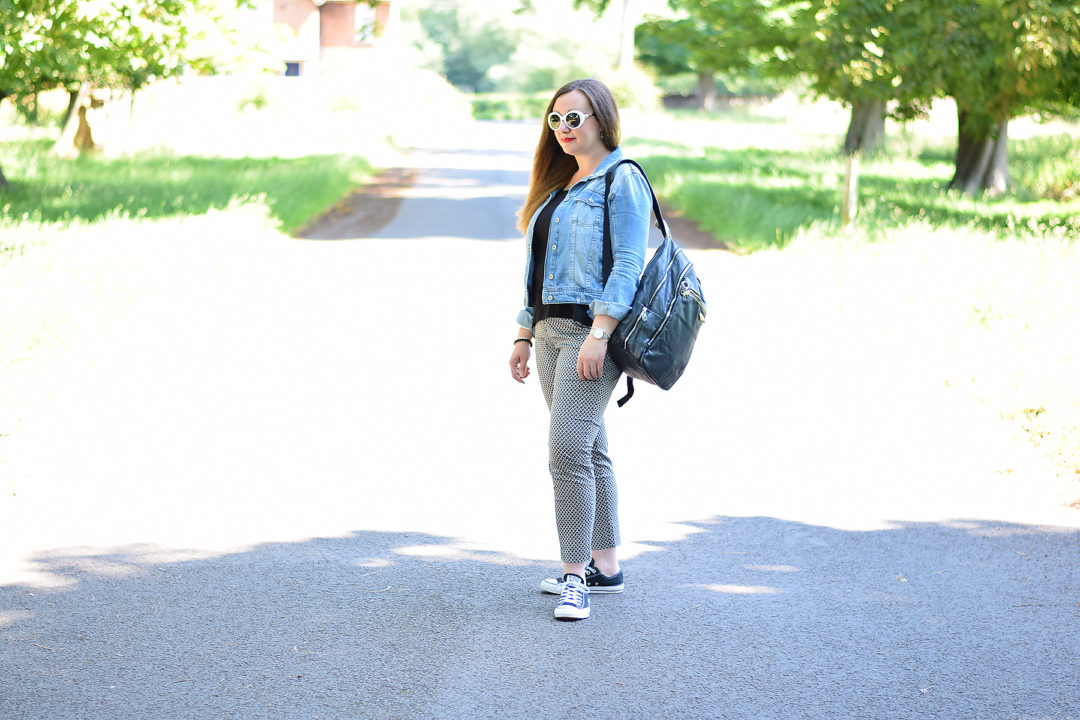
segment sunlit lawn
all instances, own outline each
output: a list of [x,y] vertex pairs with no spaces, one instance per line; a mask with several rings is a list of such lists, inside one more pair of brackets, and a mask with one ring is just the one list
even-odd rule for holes
[[[846,168],[837,151],[844,127],[842,117],[833,118],[830,126],[814,126],[812,113],[807,126],[800,126],[800,109],[794,108],[787,122],[742,113],[731,122],[720,120],[706,125],[692,115],[675,115],[659,133],[656,122],[642,125],[625,146],[646,167],[657,190],[671,206],[683,212],[735,250],[748,251],[787,243],[801,230],[819,223],[834,228],[838,225],[840,192]],[[953,173],[954,138],[932,134],[916,124],[905,128],[895,128],[886,154],[857,163],[859,198],[857,226],[872,240],[885,230],[919,219],[935,227],[979,227],[1003,237],[1026,235],[1067,238],[1080,236],[1080,130],[1072,134],[1028,137],[1010,142],[1010,169],[1016,189],[1003,198],[975,199],[945,190]]]
[[223,209],[233,202],[248,199],[264,203],[280,228],[290,233],[321,213],[371,174],[372,166],[365,158],[343,155],[284,158],[235,158],[205,157],[146,151],[130,157],[111,158],[90,155],[71,160],[51,156],[48,151],[51,141],[0,143],[0,157],[13,186],[0,197],[0,217],[35,223],[67,222],[72,220],[97,221],[108,216],[151,219],[197,215],[212,209]]
[[944,191],[953,172],[950,117],[905,128],[890,127],[891,147],[883,156],[861,162],[859,215],[849,228],[839,226],[839,203],[845,165],[838,156],[845,119],[840,111],[796,106],[779,118],[771,109],[740,109],[707,122],[691,112],[633,123],[628,151],[642,162],[666,202],[716,235],[734,252],[773,254],[809,294],[827,292],[830,302],[814,307],[841,320],[855,313],[900,338],[919,366],[932,365],[930,377],[966,393],[1009,422],[1052,456],[1060,469],[1080,481],[1080,228],[1080,127],[1045,129],[1019,123],[1022,136],[1010,143],[1010,168],[1016,187],[1006,198],[975,199]]
[[[803,288],[816,311],[842,324],[856,317],[895,336],[931,379],[966,393],[1039,444],[1067,475],[1080,473],[1080,255],[1080,203],[1073,194],[1080,183],[1080,156],[1075,131],[1018,136],[1009,150],[1018,191],[1002,199],[975,200],[942,191],[952,172],[948,123],[913,129],[890,128],[891,148],[882,158],[861,162],[861,200],[855,224],[841,229],[836,217],[844,166],[837,155],[844,118],[835,108],[787,103],[758,109],[744,108],[708,119],[692,114],[637,116],[628,112],[624,128],[628,153],[642,162],[666,202],[714,233],[732,250],[759,258]],[[274,156],[270,146],[258,157],[225,157],[221,154],[147,150],[125,157],[64,160],[47,156],[41,139],[0,143],[0,158],[14,188],[0,198],[0,314],[0,373],[10,377],[81,323],[63,309],[84,291],[103,312],[120,314],[133,299],[121,254],[95,265],[105,276],[58,277],[34,258],[34,246],[69,246],[83,234],[116,235],[118,246],[130,247],[149,232],[184,238],[184,218],[211,214],[198,227],[219,226],[223,237],[265,221],[270,232],[291,231],[331,205],[372,171],[371,163],[355,153]],[[266,220],[251,220],[254,206]]]

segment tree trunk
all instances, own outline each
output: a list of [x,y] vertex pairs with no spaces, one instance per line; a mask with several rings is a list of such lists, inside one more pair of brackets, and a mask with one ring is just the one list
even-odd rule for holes
[[1008,120],[1001,121],[987,130],[973,133],[967,126],[968,113],[958,106],[958,139],[954,176],[949,185],[949,189],[957,189],[967,194],[976,195],[986,192],[994,195],[1004,193],[1012,182],[1008,172],[1007,151],[1007,136]]
[[80,91],[73,91],[69,90],[69,102],[60,123],[61,130],[63,130],[71,119],[73,115],[80,96]]
[[[74,141],[79,124],[77,112],[72,112],[52,150],[52,154],[63,157],[72,157],[78,154]],[[77,109],[89,95],[91,88],[90,83],[83,83],[80,88],[74,105]]]
[[717,97],[714,73],[710,71],[698,73],[697,96],[700,110],[711,111],[715,110]]
[[865,156],[871,156],[883,149],[885,138],[885,101],[878,99],[861,102],[853,103],[849,124],[842,152],[846,156],[850,156],[858,152]]

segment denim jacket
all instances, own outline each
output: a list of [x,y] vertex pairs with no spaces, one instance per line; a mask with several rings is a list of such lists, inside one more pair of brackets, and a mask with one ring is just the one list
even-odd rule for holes
[[[621,320],[628,314],[644,266],[652,204],[652,198],[647,182],[638,170],[630,165],[622,165],[613,176],[609,206],[610,231],[613,259],[612,269],[605,285],[602,279],[604,189],[606,172],[624,156],[620,148],[616,148],[600,164],[590,176],[576,183],[556,209],[551,220],[545,264],[546,276],[540,300],[546,304],[567,303],[587,305],[591,316],[608,315]],[[531,216],[526,234],[525,307],[517,314],[518,325],[533,330],[533,313],[529,303],[532,268],[532,237],[537,218],[554,193]]]

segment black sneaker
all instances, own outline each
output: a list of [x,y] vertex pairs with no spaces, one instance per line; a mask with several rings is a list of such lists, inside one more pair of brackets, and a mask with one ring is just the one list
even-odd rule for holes
[[[623,572],[621,570],[613,576],[607,576],[600,573],[594,562],[590,561],[585,570],[585,583],[591,593],[621,593],[624,588]],[[546,578],[540,582],[540,589],[544,592],[552,594],[562,594],[563,581],[557,578]]]
[[562,620],[578,620],[588,618],[590,614],[589,597],[589,591],[580,577],[572,574],[565,574],[559,603],[554,610],[554,618]]

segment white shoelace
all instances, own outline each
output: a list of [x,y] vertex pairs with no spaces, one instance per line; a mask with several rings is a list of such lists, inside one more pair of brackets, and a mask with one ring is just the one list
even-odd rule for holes
[[570,604],[579,607],[583,605],[583,598],[585,591],[585,586],[580,583],[566,582],[563,587],[560,599],[560,604]]

